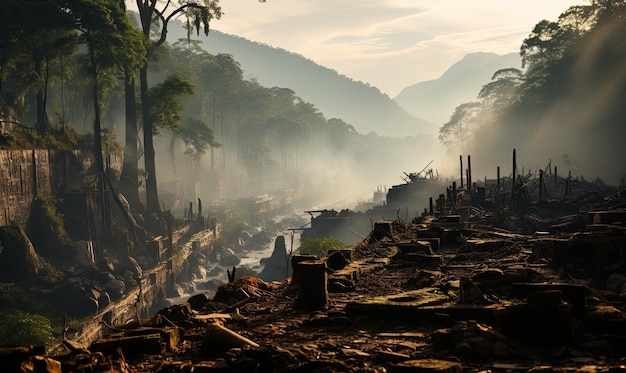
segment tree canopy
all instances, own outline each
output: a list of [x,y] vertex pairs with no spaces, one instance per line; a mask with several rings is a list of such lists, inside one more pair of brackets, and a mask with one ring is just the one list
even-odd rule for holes
[[[440,128],[440,140],[448,145],[463,144],[466,150],[487,156],[502,155],[513,147],[522,148],[539,162],[539,157],[554,158],[554,152],[569,167],[610,177],[615,181],[624,170],[610,161],[624,149],[616,138],[626,138],[626,130],[622,123],[626,114],[623,104],[626,100],[626,74],[622,62],[626,56],[625,31],[626,1],[594,0],[591,4],[570,7],[555,21],[541,20],[533,29],[519,48],[524,70],[507,69],[496,72],[491,82],[486,83],[477,96],[478,102],[460,104],[447,123]],[[473,127],[471,134],[464,130]],[[575,164],[571,159],[579,159]]]

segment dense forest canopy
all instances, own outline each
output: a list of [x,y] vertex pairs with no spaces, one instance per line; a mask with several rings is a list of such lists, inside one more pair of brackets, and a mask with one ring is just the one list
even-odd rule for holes
[[[626,71],[623,62],[626,58],[626,5],[625,1],[593,0],[590,5],[571,6],[555,21],[544,20],[539,22],[524,41],[520,49],[524,70],[506,69],[498,71],[479,93],[477,101],[463,104],[456,108],[449,121],[440,128],[440,140],[461,152],[480,160],[497,159],[506,160],[513,148],[517,148],[530,167],[545,168],[550,163],[561,166],[561,172],[593,179],[599,177],[610,184],[624,183],[626,151],[624,145],[626,137]],[[494,169],[498,164],[490,164]],[[493,174],[487,170],[480,171]]]

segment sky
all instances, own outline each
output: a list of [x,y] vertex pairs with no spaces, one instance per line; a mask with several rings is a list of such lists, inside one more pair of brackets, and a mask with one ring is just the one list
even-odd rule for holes
[[220,0],[223,16],[212,24],[213,29],[297,53],[339,73],[374,86],[393,98],[404,88],[419,82],[438,78],[453,64],[471,52],[490,52],[500,54],[518,52],[523,40],[529,35],[535,24],[544,19],[556,21],[561,13],[573,5],[588,4],[585,0],[342,0],[268,0],[264,4],[254,0]]

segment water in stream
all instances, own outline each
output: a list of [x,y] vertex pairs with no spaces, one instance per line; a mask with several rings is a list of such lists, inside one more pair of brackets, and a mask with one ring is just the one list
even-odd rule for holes
[[[296,251],[300,244],[300,232],[290,230],[292,226],[284,226],[281,217],[277,217],[271,222],[262,227],[258,227],[252,232],[248,243],[244,242],[237,248],[229,248],[226,244],[224,249],[220,250],[222,256],[233,254],[240,262],[234,266],[238,269],[248,269],[260,274],[264,267],[263,259],[269,258],[273,254],[276,238],[284,235],[287,252]],[[177,291],[179,296],[167,298],[170,304],[178,304],[186,302],[189,298],[197,294],[205,294],[209,299],[214,296],[218,286],[228,282],[227,270],[232,270],[233,264],[223,260],[215,260],[215,258],[204,258],[199,261],[199,267],[192,269],[193,281],[177,284]]]

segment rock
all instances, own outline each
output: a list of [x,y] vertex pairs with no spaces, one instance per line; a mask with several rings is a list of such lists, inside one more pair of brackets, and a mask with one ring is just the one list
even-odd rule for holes
[[442,277],[442,273],[439,271],[424,270],[420,270],[415,276],[410,277],[404,285],[406,288],[413,289],[418,289],[433,285]]
[[482,359],[491,357],[493,352],[494,344],[486,338],[482,337],[474,337],[470,338],[467,338],[460,343],[456,346],[456,350],[461,354],[475,359],[477,358]]
[[192,274],[195,280],[196,279],[202,279],[206,278],[207,271],[206,270],[203,266],[199,265],[197,265],[192,268]]
[[381,351],[372,357],[374,362],[381,363],[395,363],[408,360],[410,359],[410,355],[402,353],[399,353],[391,351]]
[[500,341],[496,341],[498,342],[494,343],[493,350],[493,355],[495,358],[502,359],[510,359],[516,356],[515,352],[507,345],[504,342]]
[[110,305],[111,303],[111,299],[109,294],[107,291],[103,291],[100,293],[100,297],[98,299],[99,305],[100,303],[100,308],[103,309]]
[[256,250],[262,247],[265,247],[272,242],[272,236],[269,232],[265,231],[261,231],[254,234],[244,248],[247,250]]
[[626,283],[626,276],[617,273],[613,273],[608,277],[607,281],[606,288],[611,291],[620,292]]
[[126,291],[126,287],[124,281],[116,279],[114,279],[106,283],[105,287],[111,298],[111,299],[115,301],[120,299]]
[[181,288],[183,292],[183,294],[190,294],[194,292],[195,292],[196,288],[195,284],[191,281],[187,281],[185,282],[181,282],[178,284]]
[[462,340],[462,334],[457,330],[450,328],[444,328],[436,330],[432,333],[432,340],[433,346],[439,349],[451,349]]
[[187,302],[190,306],[192,310],[194,310],[198,311],[204,308],[204,306],[208,303],[209,299],[206,294],[201,293],[193,296],[188,299]]
[[123,281],[125,285],[125,289],[129,289],[127,290],[133,289],[139,286],[138,282],[135,279],[131,278],[125,276],[122,281]]
[[175,285],[171,288],[172,289],[168,288],[167,293],[167,297],[170,298],[174,298],[181,297],[184,295],[184,291],[180,285],[176,284],[173,284]]
[[355,285],[351,280],[344,277],[329,277],[327,283],[328,288],[328,292],[335,293],[339,293],[355,291]]
[[105,272],[109,272],[114,273],[115,271],[115,267],[109,257],[105,257],[101,259],[96,263],[96,266],[100,271]]
[[0,272],[3,281],[8,282],[23,283],[28,282],[37,276],[42,263],[32,244],[23,229],[19,226],[6,226],[0,228],[0,243],[3,249],[0,255]]
[[121,274],[125,273],[126,271],[130,271],[135,278],[142,278],[143,271],[141,267],[133,257],[129,256],[122,256],[119,258],[119,262],[116,267],[116,273]]
[[32,356],[27,360],[21,363],[21,372],[36,372],[57,373],[61,373],[61,362],[51,358],[38,355],[34,355],[36,356]]
[[92,265],[85,268],[85,270],[81,274],[82,276],[101,284],[105,284],[114,279],[116,279],[111,272],[103,271],[97,266]]
[[289,276],[288,267],[288,256],[284,236],[278,236],[275,241],[274,245],[274,249],[271,256],[265,261],[265,265],[259,276],[259,277],[265,281],[280,281]]
[[103,291],[99,291],[96,284],[92,281],[86,278],[72,277],[67,282],[62,289],[60,295],[64,300],[67,307],[68,314],[72,317],[80,318],[95,313],[100,308],[99,301],[102,296]]
[[223,268],[220,267],[220,266],[216,266],[207,272],[207,275],[210,277],[214,277],[223,274]]
[[241,261],[235,254],[227,253],[223,253],[220,257],[219,261],[220,265],[226,266],[229,267],[238,265]]
[[432,249],[430,241],[415,241],[410,243],[398,244],[397,246],[401,254],[418,253],[430,255],[435,255]]

